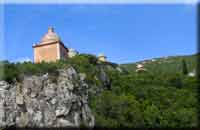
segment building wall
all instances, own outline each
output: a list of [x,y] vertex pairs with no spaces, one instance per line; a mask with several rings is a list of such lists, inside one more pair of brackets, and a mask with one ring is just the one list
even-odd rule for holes
[[58,53],[59,49],[58,50],[59,46],[59,43],[54,43],[56,44],[52,44],[43,46],[35,47],[34,50],[34,62],[37,63],[44,61],[47,62],[55,61],[59,59],[60,59],[59,52]]
[[67,49],[62,46],[63,45],[58,45],[60,46],[60,58],[63,59],[68,57],[68,51],[66,50]]
[[98,57],[98,60],[101,61],[106,62],[106,58],[104,57]]

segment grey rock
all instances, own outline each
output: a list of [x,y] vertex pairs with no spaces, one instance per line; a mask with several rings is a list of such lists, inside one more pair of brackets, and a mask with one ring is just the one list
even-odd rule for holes
[[28,126],[28,120],[29,122],[28,117],[28,113],[21,112],[19,118],[18,116],[16,122],[19,127],[23,127]]
[[5,116],[4,105],[4,101],[2,99],[0,102],[0,126],[6,125],[5,124],[5,119],[4,121]]
[[79,76],[81,81],[84,81],[86,77],[86,74],[84,73],[80,73]]
[[75,126],[80,126],[80,114],[77,112],[75,112],[74,117]]
[[33,119],[35,123],[36,121],[37,124],[41,122],[42,118],[42,112],[41,111],[37,111],[34,115]]
[[123,70],[119,67],[116,68],[116,70],[120,71],[118,72],[123,72]]
[[92,127],[94,126],[94,117],[88,105],[88,100],[89,86],[84,80],[87,76],[84,74],[78,74],[74,68],[70,67],[70,68],[60,70],[57,78],[58,82],[54,84],[49,78],[49,73],[41,76],[32,75],[34,76],[24,76],[21,83],[16,83],[11,85],[4,81],[0,81],[0,128],[13,125],[19,127],[79,127],[83,121],[84,125]]
[[24,104],[23,95],[20,94],[16,96],[16,104],[21,105],[23,105]]
[[53,105],[56,104],[57,101],[54,97],[51,101],[51,102]]
[[67,69],[67,72],[70,79],[78,77],[77,76],[77,74],[74,68],[71,67]]
[[9,89],[10,85],[6,82],[4,81],[0,81],[0,90],[5,90]]
[[58,127],[76,127],[74,126],[76,125],[71,122],[67,120],[61,118],[61,119],[58,120]]
[[66,107],[61,107],[55,111],[57,117],[62,116],[64,116],[68,114],[69,113],[69,109],[66,109]]

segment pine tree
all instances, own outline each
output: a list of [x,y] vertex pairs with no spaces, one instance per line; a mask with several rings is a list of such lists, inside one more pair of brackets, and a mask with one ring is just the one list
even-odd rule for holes
[[187,75],[188,73],[187,65],[185,60],[183,58],[182,63],[182,71],[183,75]]

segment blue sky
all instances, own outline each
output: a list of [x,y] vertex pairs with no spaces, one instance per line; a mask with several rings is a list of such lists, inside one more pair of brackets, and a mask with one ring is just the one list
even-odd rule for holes
[[13,5],[4,5],[4,35],[5,39],[3,44],[5,48],[5,55],[0,57],[0,59],[5,59],[12,61],[27,59],[33,60],[33,52],[32,45],[39,42],[42,36],[47,32],[48,26],[53,26],[55,30],[67,47],[73,48],[77,50],[81,53],[89,53],[97,55],[100,53],[104,53],[110,61],[120,63],[134,62],[155,57],[169,56],[174,55],[183,55],[194,54],[196,51],[196,8],[192,5],[181,4],[145,5],[140,4],[126,5],[60,5],[50,5],[46,4],[40,5]]

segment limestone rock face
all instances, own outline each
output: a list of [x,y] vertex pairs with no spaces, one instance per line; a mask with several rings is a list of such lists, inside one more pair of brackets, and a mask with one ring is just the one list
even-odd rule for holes
[[0,81],[0,128],[11,126],[22,127],[78,127],[84,124],[85,126],[92,127],[94,126],[94,117],[88,104],[88,86],[85,81],[85,74],[78,74],[71,66],[71,68],[59,70],[58,75],[56,78],[57,81],[52,80],[48,74],[40,76],[25,76],[22,82],[13,84],[9,84],[4,81]]
[[3,81],[0,81],[0,126],[6,126],[4,125],[10,126],[15,124],[15,120],[16,114],[17,114],[15,110],[16,110],[16,100],[15,102],[16,98],[15,99],[16,95],[16,88]]

